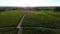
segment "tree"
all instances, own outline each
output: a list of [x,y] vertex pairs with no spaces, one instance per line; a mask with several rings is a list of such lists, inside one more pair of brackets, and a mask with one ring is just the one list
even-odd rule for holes
[[59,12],[60,12],[60,7],[56,7],[54,10],[54,11]]
[[5,8],[0,8],[0,11],[5,11]]

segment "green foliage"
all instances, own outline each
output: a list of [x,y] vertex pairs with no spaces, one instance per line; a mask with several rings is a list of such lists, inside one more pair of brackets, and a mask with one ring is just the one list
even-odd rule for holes
[[56,7],[54,10],[54,11],[59,12],[60,12],[60,7]]
[[3,11],[7,10],[4,8],[0,8],[0,12]]

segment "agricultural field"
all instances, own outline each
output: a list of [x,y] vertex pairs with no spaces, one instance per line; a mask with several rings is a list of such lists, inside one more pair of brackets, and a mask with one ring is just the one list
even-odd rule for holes
[[[37,11],[37,12],[32,12],[28,14],[25,16],[24,20],[23,20],[22,27],[23,27],[23,34],[31,33],[30,34],[37,34],[38,33],[38,34],[44,34],[45,33],[45,34],[52,34],[53,33],[53,34],[60,34],[59,32],[60,32],[60,12],[54,12],[54,11]],[[51,30],[48,29],[44,30],[45,28],[50,28]],[[43,29],[41,29],[37,27],[42,27]],[[59,30],[54,30],[54,29],[59,29]],[[36,28],[32,28],[32,27],[36,27]],[[43,32],[41,33],[41,32]],[[53,30],[52,29],[53,29]],[[51,32],[51,33],[50,33]]]
[[60,34],[60,12],[48,11],[34,11],[36,12],[33,11],[29,12],[25,12],[22,14],[20,11],[21,10],[12,10],[8,11],[0,12],[0,27],[3,27],[1,28],[0,29],[0,34],[17,34],[18,31],[17,30],[19,29],[15,28],[4,28],[7,27],[16,27],[17,26],[19,22],[22,17],[22,15],[25,14],[26,15],[23,20],[21,25],[22,27],[22,34]]
[[17,34],[18,30],[17,28],[0,28],[0,34]]
[[45,11],[46,14],[47,12],[47,14],[52,16],[59,17],[60,19],[60,12],[55,12],[51,11],[53,12],[48,11],[50,12]]
[[58,29],[54,29],[42,28],[23,28],[23,32],[22,30],[23,33],[21,34],[60,34],[60,30]]
[[4,26],[9,27],[16,27],[19,22],[20,18],[21,16],[22,18],[21,12],[18,10],[9,10],[11,11],[0,12],[0,27],[6,27]]
[[[22,26],[25,27],[38,27],[42,26],[53,27],[58,27],[56,28],[60,27],[60,18],[55,16],[54,14],[54,16],[50,15],[49,14],[42,11],[43,12],[33,12],[27,15],[26,16],[23,21]],[[57,14],[57,13],[56,12],[56,14]],[[59,12],[59,14],[60,14],[60,13]]]
[[18,28],[16,28],[19,22],[22,17],[22,15],[20,11],[21,10],[8,10],[10,11],[6,11],[0,12],[0,34],[17,34],[17,32]]

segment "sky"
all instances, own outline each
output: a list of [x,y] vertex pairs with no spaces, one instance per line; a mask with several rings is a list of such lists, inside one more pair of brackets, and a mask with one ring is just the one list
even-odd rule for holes
[[0,6],[12,6],[21,7],[25,7],[29,6],[30,7],[43,6],[60,6],[60,0],[0,0]]

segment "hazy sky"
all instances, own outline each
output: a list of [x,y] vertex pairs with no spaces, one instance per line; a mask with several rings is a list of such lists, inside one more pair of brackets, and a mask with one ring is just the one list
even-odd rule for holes
[[60,0],[0,0],[0,6],[18,6],[22,7],[20,6],[24,7],[31,6],[29,7],[38,6],[60,6]]

